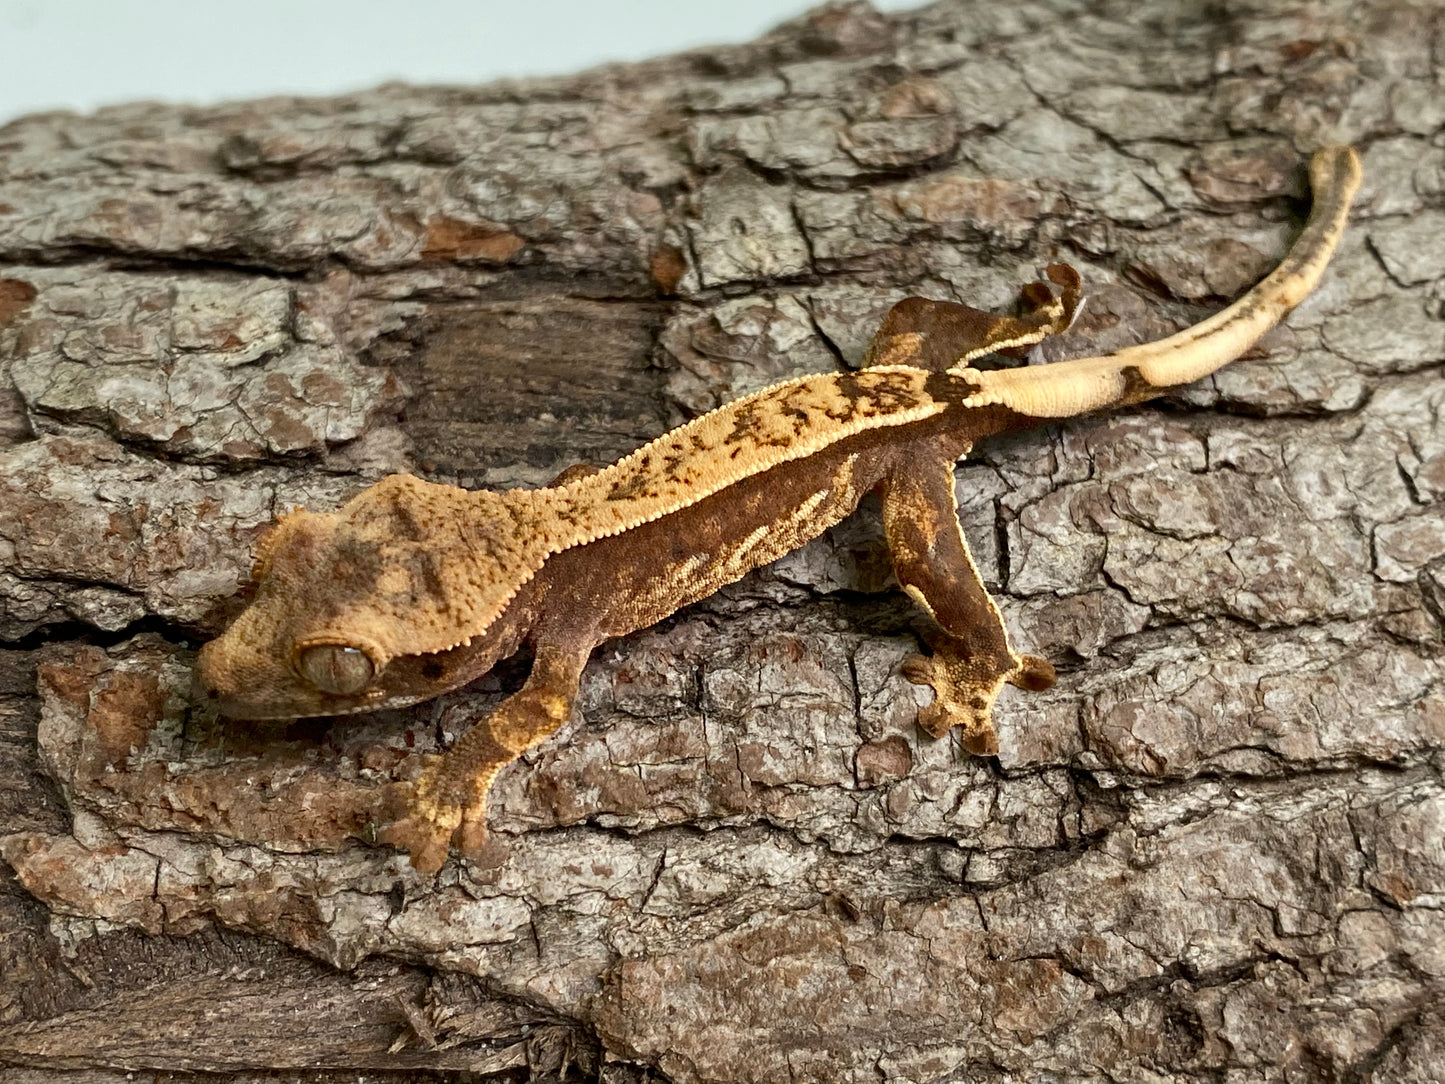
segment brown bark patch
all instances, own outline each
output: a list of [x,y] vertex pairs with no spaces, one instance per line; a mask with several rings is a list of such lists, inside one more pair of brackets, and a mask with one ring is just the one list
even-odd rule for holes
[[671,245],[661,245],[653,252],[650,262],[650,272],[661,293],[665,295],[674,294],[687,269],[686,259],[683,253],[678,247]]
[[477,260],[499,263],[508,262],[525,247],[525,241],[514,233],[490,224],[466,222],[445,216],[438,216],[429,220],[422,255],[424,259],[443,262]]
[[0,279],[0,327],[5,325],[28,306],[39,293],[32,284],[18,279]]
[[938,224],[964,223],[982,229],[1009,222],[1032,221],[1054,208],[1046,205],[1042,193],[1006,180],[944,176],[918,184],[910,191],[895,197],[898,210],[907,217]]
[[912,768],[913,760],[908,743],[903,737],[896,735],[885,739],[864,744],[858,751],[856,762],[859,784],[865,786],[872,786],[904,778]]

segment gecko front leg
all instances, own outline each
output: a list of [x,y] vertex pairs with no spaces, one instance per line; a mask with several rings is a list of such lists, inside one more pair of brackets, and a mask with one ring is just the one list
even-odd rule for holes
[[422,773],[415,781],[388,786],[383,803],[388,822],[379,834],[380,841],[407,851],[414,866],[423,873],[435,872],[443,865],[453,840],[462,854],[478,861],[487,841],[486,815],[488,791],[501,770],[527,750],[547,739],[569,718],[579,687],[581,674],[591,650],[591,643],[584,647],[539,644],[531,671],[524,686],[466,732],[446,754],[426,757]]
[[1030,690],[1048,689],[1055,679],[1054,668],[1042,657],[1017,654],[1010,644],[1001,614],[983,584],[958,522],[951,459],[941,463],[911,465],[888,476],[880,487],[885,533],[896,573],[905,591],[936,621],[937,629],[927,638],[934,654],[911,656],[902,669],[907,680],[933,687],[936,700],[919,712],[919,726],[937,738],[958,726],[965,748],[977,755],[995,755],[998,745],[991,718],[993,702],[1005,682]]

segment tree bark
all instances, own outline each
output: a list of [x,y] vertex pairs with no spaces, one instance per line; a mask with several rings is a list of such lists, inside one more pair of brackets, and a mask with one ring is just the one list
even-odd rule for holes
[[[1445,267],[1445,17],[1388,0],[1229,4],[956,0],[886,18],[860,3],[826,7],[753,43],[544,81],[185,108],[149,104],[24,118],[0,130],[0,844],[0,1060],[17,1082],[121,1081],[128,1070],[382,1080],[461,1070],[516,1079],[724,1081],[1421,1081],[1445,1078],[1445,783],[1445,322],[1439,318]],[[538,485],[572,462],[605,462],[699,411],[785,376],[855,364],[886,307],[915,292],[1003,308],[1044,262],[1067,259],[1089,283],[1087,315],[1046,356],[1100,352],[1165,334],[1214,311],[1274,264],[1302,220],[1306,153],[1333,140],[1359,144],[1367,173],[1355,220],[1323,287],[1248,359],[1170,401],[981,446],[957,472],[964,526],[1020,644],[1060,665],[1056,688],[999,702],[1000,755],[980,760],[914,729],[922,695],[897,674],[923,626],[889,579],[874,509],[704,603],[595,653],[572,725],[498,782],[490,820],[506,856],[487,870],[454,859],[434,882],[364,839],[370,796],[407,755],[447,744],[518,679],[516,666],[410,712],[247,727],[187,704],[193,649],[225,624],[256,537],[287,507],[329,508],[391,470],[472,486]]]

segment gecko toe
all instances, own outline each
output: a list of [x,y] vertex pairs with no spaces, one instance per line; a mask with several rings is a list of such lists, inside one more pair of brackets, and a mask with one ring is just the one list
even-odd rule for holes
[[915,653],[905,658],[900,665],[900,673],[903,678],[912,684],[921,685],[932,685],[935,679],[934,663],[931,657]]
[[378,831],[378,839],[381,843],[407,852],[412,865],[421,873],[436,873],[446,861],[451,839],[462,818],[460,810],[439,802],[431,795],[425,774],[418,782],[396,783],[384,787],[381,805],[382,828]]
[[1039,656],[1031,655],[1022,655],[1016,668],[1006,679],[1018,688],[1034,692],[1047,690],[1054,685],[1057,675],[1054,666],[1047,660]]
[[899,672],[910,682],[929,685],[935,692],[934,702],[918,710],[918,726],[928,734],[939,739],[955,729],[965,749],[977,756],[997,756],[999,743],[992,721],[992,709],[999,691],[1006,681],[1031,691],[1046,689],[1054,682],[1055,670],[1044,658],[1030,655],[1012,656],[1012,666],[1004,658],[992,661],[982,656],[971,656],[948,642],[935,642],[933,656],[913,655],[904,660]]
[[935,700],[935,702],[920,708],[917,717],[917,724],[919,728],[932,737],[939,738],[946,736],[953,724],[951,717],[945,706]]
[[378,834],[378,839],[385,844],[407,852],[412,866],[422,873],[435,873],[441,868],[447,858],[451,832],[422,817],[412,816],[394,821],[383,828]]
[[919,711],[918,726],[932,737],[941,738],[956,728],[959,732],[960,740],[967,751],[978,756],[995,756],[998,750],[997,736],[993,728],[988,706],[957,700],[950,696],[947,700],[941,697]]
[[999,753],[998,739],[990,720],[983,720],[980,724],[964,729],[961,740],[966,750],[973,755],[982,757],[995,756]]

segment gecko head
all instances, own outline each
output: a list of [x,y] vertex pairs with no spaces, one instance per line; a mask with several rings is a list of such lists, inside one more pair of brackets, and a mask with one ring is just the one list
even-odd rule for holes
[[485,648],[489,632],[516,593],[541,564],[546,552],[521,537],[520,518],[506,495],[435,485],[407,475],[393,475],[359,494],[336,513],[296,512],[286,516],[260,541],[252,576],[256,588],[253,602],[220,637],[201,648],[197,677],[226,715],[238,718],[282,718],[352,713],[402,705],[433,696],[456,683],[466,664]]

